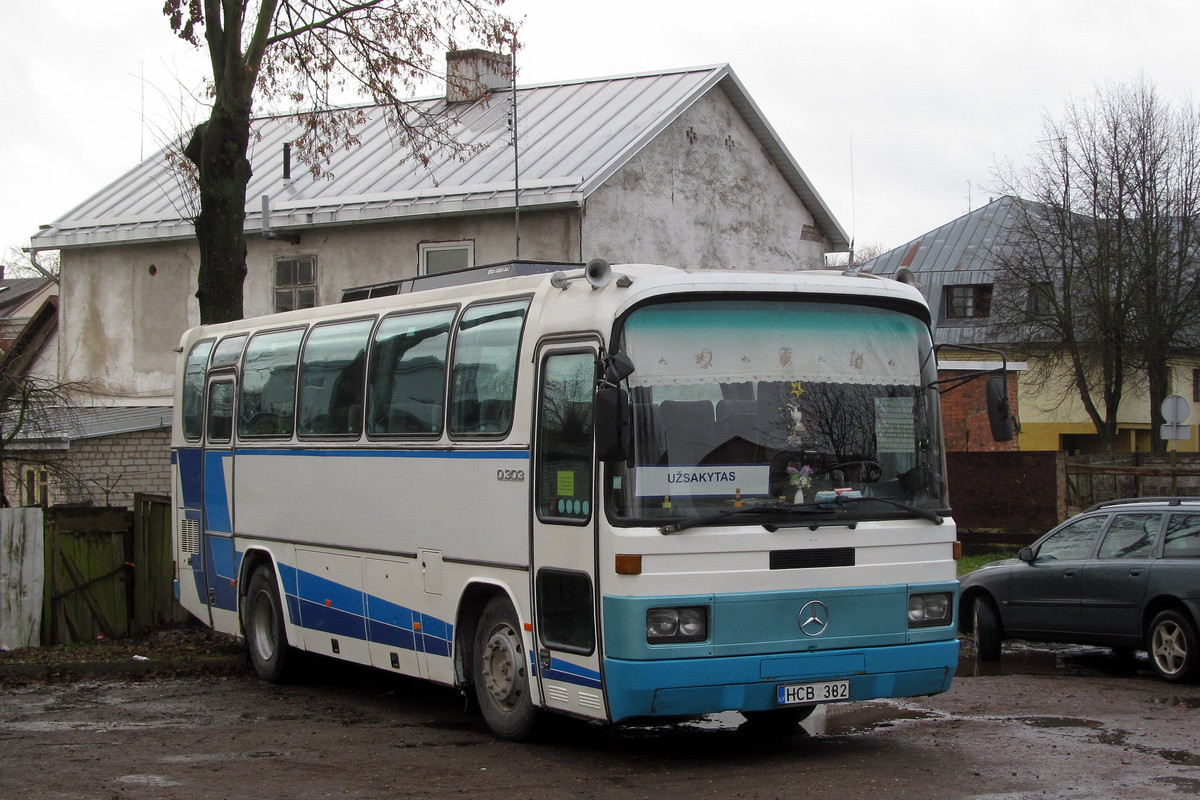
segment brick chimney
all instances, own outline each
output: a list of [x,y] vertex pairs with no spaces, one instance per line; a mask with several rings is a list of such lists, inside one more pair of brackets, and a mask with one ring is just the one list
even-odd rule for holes
[[511,85],[511,71],[509,57],[480,49],[467,50],[448,52],[446,56],[446,96],[447,104],[473,102],[491,91],[506,89]]

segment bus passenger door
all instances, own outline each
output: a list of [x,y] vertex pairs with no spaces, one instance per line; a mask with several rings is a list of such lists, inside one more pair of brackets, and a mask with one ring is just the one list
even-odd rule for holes
[[538,391],[533,464],[533,568],[532,572],[536,669],[544,705],[576,714],[603,719],[607,717],[601,681],[596,580],[596,515],[594,492],[593,404],[597,349],[592,342],[547,345],[539,352]]
[[213,627],[219,631],[238,632],[236,580],[236,561],[233,542],[233,438],[236,383],[233,374],[222,374],[210,378],[207,388],[204,446],[202,456],[202,497],[201,554],[205,583],[205,595]]

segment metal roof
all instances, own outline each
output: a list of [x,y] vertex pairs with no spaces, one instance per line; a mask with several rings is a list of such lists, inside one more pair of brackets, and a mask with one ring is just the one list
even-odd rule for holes
[[119,406],[115,407],[52,407],[33,412],[27,419],[26,425],[9,446],[15,449],[36,449],[61,447],[72,441],[171,427],[173,409],[169,406]]
[[911,270],[928,302],[935,327],[934,338],[938,344],[985,344],[996,339],[984,319],[946,319],[943,307],[944,287],[952,285],[995,284],[996,269],[991,258],[992,248],[1002,242],[1020,200],[1005,196],[925,234],[866,263],[861,270],[889,278],[902,266]]
[[[247,232],[262,230],[261,196],[271,195],[270,227],[280,232],[319,225],[342,225],[414,217],[511,209],[514,204],[513,152],[509,127],[510,93],[500,92],[473,104],[448,107],[442,97],[413,101],[422,113],[457,116],[450,129],[454,139],[466,147],[463,153],[437,152],[427,166],[412,157],[387,123],[384,106],[364,107],[365,122],[354,130],[360,144],[335,152],[325,169],[333,178],[316,178],[300,167],[289,181],[282,178],[283,144],[298,139],[303,129],[296,115],[256,119],[249,152],[253,176],[247,188]],[[727,64],[668,71],[518,87],[520,207],[576,207],[698,99],[717,86],[726,94],[811,214],[834,250],[848,250],[848,236]],[[32,237],[33,249],[47,249],[192,238],[195,203],[169,170],[165,150],[148,159]]]

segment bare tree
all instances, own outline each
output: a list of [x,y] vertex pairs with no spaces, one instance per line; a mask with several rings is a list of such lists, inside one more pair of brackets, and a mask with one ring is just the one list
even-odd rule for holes
[[353,145],[352,127],[361,120],[362,110],[332,108],[331,94],[344,90],[391,108],[392,127],[408,142],[415,157],[425,159],[434,147],[454,146],[446,119],[427,115],[403,98],[433,72],[434,56],[452,47],[460,34],[491,49],[514,42],[514,25],[497,10],[504,0],[166,0],[163,10],[179,37],[199,46],[202,34],[212,67],[212,110],[207,120],[196,127],[183,152],[198,169],[200,210],[195,222],[200,254],[197,294],[202,322],[218,322],[242,318],[246,247],[244,235],[246,188],[252,173],[247,155],[254,101],[281,101],[306,110],[303,120],[306,132],[299,145],[300,157],[316,170],[336,145]]
[[1200,194],[1197,167],[1200,162],[1200,117],[1189,103],[1175,108],[1160,100],[1153,86],[1144,81],[1100,89],[1085,102],[1070,102],[1062,118],[1045,117],[1041,147],[1022,170],[1008,166],[997,171],[1004,192],[1024,199],[1012,202],[1006,233],[993,244],[991,256],[999,271],[992,312],[1000,337],[1031,358],[1031,379],[1077,393],[1106,450],[1114,450],[1119,406],[1131,381],[1148,384],[1156,431],[1161,401],[1169,391],[1171,355],[1194,345],[1192,321],[1200,309],[1200,289],[1197,285],[1197,216]]

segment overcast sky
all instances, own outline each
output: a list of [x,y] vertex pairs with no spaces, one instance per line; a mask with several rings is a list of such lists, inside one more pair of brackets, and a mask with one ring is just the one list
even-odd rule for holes
[[[1195,41],[1200,27],[1200,3],[1189,0],[739,0],[573,2],[568,0],[509,0],[507,10],[522,22],[519,84],[649,71],[728,62],[847,232],[861,245],[898,246],[986,202],[994,193],[993,166],[999,158],[1023,162],[1039,136],[1044,113],[1059,114],[1067,97],[1088,97],[1098,83],[1131,81],[1143,74],[1171,101],[1191,96],[1200,73]],[[5,164],[0,203],[0,248],[25,245],[40,225],[50,223],[156,151],[167,133],[198,118],[179,86],[197,86],[206,64],[205,56],[172,36],[158,0],[0,0],[0,109],[0,152]]]

